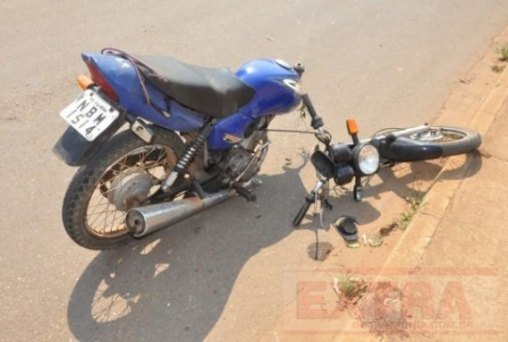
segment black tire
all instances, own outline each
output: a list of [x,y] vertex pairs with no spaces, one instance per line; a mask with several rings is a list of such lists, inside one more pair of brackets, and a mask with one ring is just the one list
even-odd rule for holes
[[[102,189],[106,175],[112,172],[121,160],[127,163],[129,152],[146,147],[154,146],[158,147],[162,146],[170,152],[172,159],[181,155],[185,147],[184,143],[177,134],[155,127],[151,127],[154,133],[152,144],[147,144],[128,130],[119,133],[108,142],[106,147],[95,156],[85,165],[79,168],[71,181],[64,198],[62,210],[62,217],[65,230],[72,240],[82,247],[94,250],[102,250],[115,248],[131,240],[126,228],[124,232],[120,230],[116,236],[101,236],[93,232],[87,224],[87,210],[92,197],[95,191],[100,191],[101,195],[109,202],[108,195]],[[119,178],[123,171],[121,168],[118,174],[109,179]],[[107,203],[106,213],[111,204]],[[166,160],[170,157],[166,155]],[[119,211],[117,207],[113,209]]]
[[[430,127],[430,132],[435,132],[439,136],[432,138],[432,135],[420,136],[419,135],[407,137],[413,140],[423,142],[428,145],[432,145],[441,147],[443,152],[442,157],[462,154],[471,152],[477,149],[481,144],[481,136],[477,133],[463,128],[439,126]],[[440,135],[442,138],[438,139]]]

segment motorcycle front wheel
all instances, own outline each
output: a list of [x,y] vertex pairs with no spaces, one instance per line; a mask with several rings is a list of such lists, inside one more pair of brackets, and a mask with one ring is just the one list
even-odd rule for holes
[[425,132],[408,136],[409,139],[427,144],[441,147],[443,152],[442,157],[467,153],[475,150],[481,145],[481,137],[478,133],[462,128],[433,126],[435,127],[431,127]]
[[125,131],[112,138],[104,149],[77,171],[68,188],[63,202],[62,217],[65,230],[72,240],[82,247],[94,250],[112,249],[121,245],[130,240],[125,221],[126,211],[141,204],[159,189],[166,175],[175,165],[185,146],[179,136],[172,132],[153,127],[154,136],[151,143],[147,144],[129,131]]
[[[481,142],[481,137],[478,133],[462,128],[439,126],[431,126],[417,133],[410,133],[411,128],[402,130],[395,129],[383,130],[383,137],[387,137],[381,140],[380,147],[380,156],[390,162],[406,162],[427,160],[472,152],[480,146]],[[389,136],[396,136],[394,140]]]

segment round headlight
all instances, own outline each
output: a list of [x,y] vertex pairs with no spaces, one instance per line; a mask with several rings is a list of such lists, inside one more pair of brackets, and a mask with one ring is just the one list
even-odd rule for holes
[[374,174],[378,170],[379,166],[380,158],[378,150],[373,145],[369,144],[365,144],[358,149],[355,154],[355,163],[357,170],[361,172],[363,175],[368,176]]

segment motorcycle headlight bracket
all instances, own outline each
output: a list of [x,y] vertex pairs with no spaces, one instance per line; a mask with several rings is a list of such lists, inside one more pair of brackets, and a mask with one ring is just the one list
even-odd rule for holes
[[380,163],[380,157],[379,152],[376,147],[371,144],[367,143],[366,144],[360,145],[355,148],[353,152],[355,170],[363,176],[369,176],[374,174],[378,171]]

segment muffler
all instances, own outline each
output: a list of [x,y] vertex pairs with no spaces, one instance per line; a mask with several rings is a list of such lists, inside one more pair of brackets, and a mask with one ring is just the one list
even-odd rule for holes
[[140,238],[157,231],[166,228],[171,225],[218,204],[236,195],[235,190],[225,190],[216,193],[210,194],[202,199],[196,197],[179,200],[173,202],[161,203],[132,209],[128,211],[126,218],[126,224],[130,235],[136,238]]

